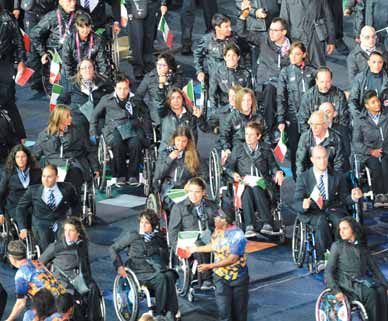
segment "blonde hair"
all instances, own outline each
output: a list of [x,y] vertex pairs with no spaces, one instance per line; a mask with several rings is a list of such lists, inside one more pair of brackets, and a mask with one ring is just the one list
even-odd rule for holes
[[73,77],[73,81],[79,85],[80,87],[82,83],[81,71],[81,67],[82,63],[86,61],[90,63],[93,67],[93,74],[94,72],[93,80],[96,76],[96,72],[93,60],[86,58],[84,60],[83,58],[77,66],[77,71],[75,75]]
[[47,130],[48,134],[53,135],[57,134],[59,132],[59,128],[61,123],[65,118],[66,114],[71,112],[70,108],[64,105],[57,105],[53,111],[51,112],[48,123]]
[[242,107],[241,109],[242,101],[242,100],[245,95],[245,94],[249,94],[251,96],[252,102],[251,112],[254,113],[256,112],[257,106],[256,98],[254,93],[252,89],[248,88],[243,88],[236,92],[235,103],[235,108],[241,112],[242,112]]

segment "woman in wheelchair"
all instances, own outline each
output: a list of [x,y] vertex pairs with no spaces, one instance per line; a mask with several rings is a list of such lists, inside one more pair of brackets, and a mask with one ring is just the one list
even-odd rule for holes
[[4,173],[0,182],[0,225],[4,223],[6,213],[9,218],[16,220],[16,208],[20,199],[30,185],[39,184],[41,183],[41,170],[37,167],[30,151],[25,146],[20,144],[13,147],[6,161]]
[[62,92],[57,101],[58,104],[64,104],[71,108],[73,120],[73,124],[85,128],[89,133],[89,123],[91,114],[103,96],[113,91],[113,87],[110,81],[103,80],[100,75],[96,73],[93,61],[89,59],[82,59],[77,68],[77,72],[75,76],[71,81],[68,87]]
[[184,126],[190,129],[191,135],[197,143],[197,127],[199,126],[202,131],[207,132],[209,128],[203,115],[202,114],[203,110],[195,106],[190,108],[184,104],[184,97],[181,90],[175,87],[170,90],[166,96],[164,91],[165,90],[159,87],[158,106],[158,111],[161,121],[161,143],[159,149],[161,151],[167,147],[174,132],[179,126]]
[[356,300],[360,301],[365,307],[368,315],[369,321],[388,321],[388,304],[387,300],[388,290],[388,283],[385,278],[363,240],[361,226],[356,220],[351,217],[346,217],[340,220],[339,227],[339,231],[340,239],[333,243],[325,272],[325,282],[335,295],[337,300],[343,300],[345,296],[351,301]]
[[190,130],[186,127],[178,127],[170,139],[170,145],[161,152],[158,158],[155,168],[155,172],[153,182],[154,190],[160,193],[160,199],[164,209],[169,213],[171,210],[174,203],[168,196],[168,192],[172,189],[182,189],[190,178],[197,176],[200,167],[199,160],[199,156],[193,139]]
[[[199,246],[204,245],[209,243],[211,234],[214,230],[214,213],[218,208],[215,204],[206,198],[206,183],[200,177],[196,177],[189,180],[185,187],[188,194],[188,199],[174,205],[171,212],[168,228],[170,244],[171,247],[175,252],[178,238],[178,233],[181,231],[201,231],[200,239],[195,244]],[[199,274],[199,286],[203,289],[208,289],[212,287],[211,274],[208,270]],[[194,256],[198,263],[210,263],[210,255],[207,253],[195,253]]]
[[[100,118],[104,116],[104,125],[102,132],[105,140],[113,152],[113,176],[116,180],[119,186],[123,185],[128,181],[130,185],[138,185],[139,165],[142,161],[142,149],[149,146],[152,141],[152,125],[148,111],[140,105],[135,104],[134,97],[130,90],[130,82],[127,75],[121,73],[116,76],[114,93],[104,96],[96,107],[91,116],[90,129],[91,141],[96,144],[96,136],[98,132],[98,123]],[[129,155],[129,163],[126,162]]]
[[44,155],[46,163],[50,163],[65,169],[66,172],[65,181],[72,183],[79,195],[81,195],[81,187],[84,182],[90,182],[93,178],[92,172],[97,176],[99,175],[97,158],[95,149],[91,144],[83,128],[73,125],[71,111],[67,106],[61,105],[57,105],[50,116],[47,128],[42,131],[39,135],[36,143],[33,148],[34,155],[39,159]]
[[[167,269],[169,256],[167,243],[165,237],[159,230],[159,219],[154,211],[146,209],[139,214],[139,227],[138,231],[127,232],[123,237],[113,244],[110,250],[113,262],[118,274],[123,277],[127,277],[125,267],[130,268],[135,274],[140,283],[145,285],[155,292],[156,300],[155,315],[162,315],[170,312],[174,319],[178,311],[178,304],[175,286],[177,276],[175,271]],[[128,252],[128,261],[124,263],[118,253],[126,248]]]
[[[260,226],[261,228],[260,233],[269,233],[273,231],[269,197],[274,188],[273,181],[280,186],[283,182],[284,178],[283,172],[279,168],[274,158],[272,151],[262,139],[262,128],[260,124],[256,122],[249,122],[245,127],[245,143],[234,145],[231,156],[227,164],[226,171],[229,177],[239,184],[237,191],[237,195],[242,198],[244,220],[246,237],[252,237],[256,235],[255,230]],[[256,224],[255,212],[259,212],[259,224]]]
[[[100,296],[98,287],[92,277],[91,272],[88,249],[88,242],[86,232],[80,220],[74,217],[70,217],[63,222],[63,237],[55,242],[50,244],[46,250],[42,254],[39,259],[44,265],[51,264],[53,273],[56,279],[65,287],[67,291],[73,294],[81,303],[74,308],[75,320],[101,321],[103,318],[99,309],[100,305]],[[83,278],[84,283],[80,282],[81,286],[77,286],[72,282],[76,277]]]

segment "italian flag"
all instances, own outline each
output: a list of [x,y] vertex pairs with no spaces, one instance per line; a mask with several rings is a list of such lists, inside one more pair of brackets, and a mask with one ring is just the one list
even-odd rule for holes
[[274,150],[274,153],[275,157],[280,161],[278,162],[283,162],[285,158],[287,150],[285,135],[284,129],[282,132],[281,130],[281,136],[279,141],[277,145]]
[[317,205],[321,210],[323,207],[323,198],[317,186],[315,186],[310,196],[310,197]]
[[162,15],[158,26],[158,31],[160,31],[163,35],[164,40],[166,43],[168,48],[172,48],[173,46],[173,35],[169,28],[164,15]]
[[49,80],[50,84],[54,84],[58,82],[60,78],[60,74],[61,64],[62,62],[60,57],[56,49],[55,50],[52,61],[51,60],[50,71],[50,78]]
[[194,87],[193,80],[190,80],[184,88],[183,86],[183,93],[186,104],[188,106],[192,108],[193,108],[195,101]]
[[23,39],[24,46],[27,53],[29,53],[31,48],[31,43],[30,38],[27,33],[25,33],[20,27],[20,29]]
[[187,250],[187,248],[193,246],[197,240],[201,232],[197,231],[182,231],[178,233],[178,237],[176,251],[176,255],[181,258],[186,259],[190,257],[190,253]]
[[125,0],[121,0],[120,3],[120,13],[121,17],[120,18],[120,22],[122,27],[126,27],[128,22],[128,13],[125,4]]
[[167,195],[175,204],[180,202],[186,199],[188,195],[185,191],[184,189],[171,189],[167,194]]
[[261,177],[248,175],[244,177],[243,180],[245,184],[251,187],[256,187],[256,186],[264,190],[266,189],[266,183],[264,179]]
[[57,100],[61,93],[63,89],[63,87],[58,84],[54,84],[52,88],[52,92],[50,100],[50,112],[53,111],[57,103]]
[[235,189],[234,196],[234,205],[236,209],[242,208],[242,200],[241,198],[245,188],[245,185],[244,180],[240,180],[239,182],[235,182],[234,185]]

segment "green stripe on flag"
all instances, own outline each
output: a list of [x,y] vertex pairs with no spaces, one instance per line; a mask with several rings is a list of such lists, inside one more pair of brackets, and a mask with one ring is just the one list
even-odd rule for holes
[[52,87],[52,93],[55,94],[60,95],[63,89],[63,87],[62,86],[58,84],[54,84]]

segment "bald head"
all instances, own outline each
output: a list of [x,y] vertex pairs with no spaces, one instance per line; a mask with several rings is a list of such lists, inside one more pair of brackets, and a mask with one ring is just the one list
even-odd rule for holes
[[331,102],[325,102],[320,105],[319,110],[320,111],[324,112],[327,116],[330,124],[331,123],[332,123],[334,118],[338,115],[337,114],[335,108]]
[[376,34],[375,29],[371,26],[364,26],[361,30],[360,34],[360,38],[361,46],[364,48],[371,49],[375,48],[376,44]]

